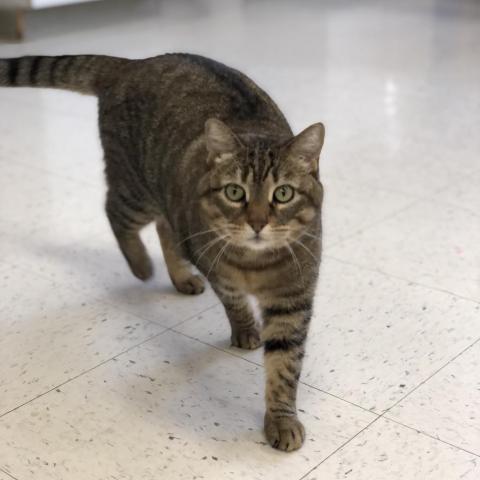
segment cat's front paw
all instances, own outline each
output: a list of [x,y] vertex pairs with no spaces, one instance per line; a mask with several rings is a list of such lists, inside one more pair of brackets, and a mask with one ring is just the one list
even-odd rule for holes
[[197,295],[203,293],[205,289],[205,284],[203,279],[198,275],[191,274],[181,279],[174,280],[174,285],[179,292],[184,294],[191,295]]
[[261,346],[260,332],[257,326],[254,326],[249,329],[245,330],[239,330],[232,332],[231,341],[232,346],[244,349],[254,350]]
[[305,430],[302,424],[296,416],[276,418],[266,413],[265,418],[264,426],[266,438],[272,447],[284,451],[291,451],[299,449],[303,444],[305,437]]
[[130,263],[130,267],[133,274],[139,279],[143,281],[147,281],[153,276],[154,270],[153,266],[149,258],[145,257],[146,258],[138,260],[134,263]]

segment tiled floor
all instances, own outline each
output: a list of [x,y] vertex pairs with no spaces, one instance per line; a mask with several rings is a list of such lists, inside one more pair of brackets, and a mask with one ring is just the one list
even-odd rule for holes
[[100,149],[95,126],[95,99],[63,92],[0,89],[0,456],[0,480],[171,480],[182,479],[397,480],[476,480],[480,478],[480,59],[480,4],[477,0],[345,1],[320,2],[217,0],[114,1],[36,14],[28,18],[28,36],[24,44],[0,44],[0,56],[93,52],[139,57],[170,51],[191,51],[215,57],[246,71],[273,95],[297,131],[315,121],[324,121],[328,131],[321,172],[325,186],[325,253],[299,398],[300,413],[309,433],[304,448],[289,455],[268,448],[262,435],[263,391],[262,354],[229,347],[227,321],[211,290],[196,299],[179,296],[170,286],[153,229],[144,232],[157,264],[156,278],[146,285],[136,281],[127,270],[102,214],[104,190]]

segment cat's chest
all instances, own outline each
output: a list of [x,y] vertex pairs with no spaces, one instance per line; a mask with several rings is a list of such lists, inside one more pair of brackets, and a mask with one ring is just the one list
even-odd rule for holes
[[249,295],[257,296],[265,292],[273,283],[278,284],[278,275],[275,279],[275,273],[270,269],[262,269],[258,270],[233,267],[230,265],[222,265],[218,272],[223,284],[233,290],[237,290]]

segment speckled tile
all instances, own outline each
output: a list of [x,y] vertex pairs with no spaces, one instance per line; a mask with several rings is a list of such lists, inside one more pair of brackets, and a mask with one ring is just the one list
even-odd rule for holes
[[141,282],[132,275],[117,245],[112,233],[107,229],[101,235],[89,236],[88,229],[77,228],[63,234],[56,234],[62,229],[61,225],[52,221],[57,228],[42,230],[34,235],[29,235],[25,226],[3,230],[0,224],[0,248],[5,262],[34,272],[55,282],[83,292],[91,297],[116,306],[124,311],[129,312],[166,327],[170,327],[203,310],[218,303],[218,299],[210,288],[198,296],[189,296],[178,293],[171,284],[162,255],[158,239],[153,225],[147,228],[143,233],[155,267],[155,276],[147,282]]
[[480,307],[478,303],[460,299],[450,294],[415,285],[407,282],[326,259],[319,285],[319,300],[311,327],[303,377],[304,381],[369,409],[381,412],[393,405],[399,399],[477,338]]
[[480,170],[479,170],[468,175],[457,183],[452,183],[446,188],[438,192],[436,196],[440,201],[446,202],[452,205],[456,205],[472,213],[477,216],[477,221],[480,225],[479,213],[480,197],[480,190],[477,185],[480,185]]
[[[415,129],[413,118],[416,114],[404,114],[403,119],[406,124],[402,127],[408,136],[397,136],[398,118],[389,118],[380,125],[381,119],[361,119],[362,126],[351,126],[348,138],[342,141],[338,132],[334,133],[337,138],[329,138],[333,144],[325,150],[326,164],[328,174],[348,181],[405,194],[417,198],[427,198],[440,189],[459,181],[466,175],[478,168],[478,154],[480,147],[476,134],[471,132],[470,137],[463,145],[459,145],[458,139],[453,137],[447,142],[435,142],[434,138],[438,131],[439,126],[418,123]],[[388,89],[396,85],[395,81],[383,81],[378,79],[365,87],[369,90],[378,89],[379,93],[383,90],[385,97],[389,97]],[[359,101],[358,97],[365,94],[361,87],[354,93],[347,94],[355,104]],[[479,116],[477,108],[470,105],[471,115]],[[478,91],[470,99],[471,104],[475,102],[474,98]],[[471,131],[472,125],[463,127]],[[426,100],[423,94],[418,101]],[[382,135],[376,135],[375,131],[381,131]],[[441,122],[448,122],[447,116]]]
[[[103,153],[101,149],[97,123],[97,100],[93,97],[81,96],[70,92],[39,90],[10,90],[2,89],[5,98],[2,102],[2,108],[7,108],[10,115],[2,115],[0,119],[0,137],[3,141],[0,145],[0,160],[10,164],[28,166],[33,172],[38,171],[46,172],[56,177],[75,180],[84,185],[96,186],[100,194],[105,190]],[[84,186],[76,192],[78,200],[88,200],[86,193],[88,190]],[[28,132],[28,135],[23,135],[19,132]]]
[[[302,377],[302,381],[352,402],[367,409],[383,412],[475,340],[478,335],[478,318],[480,314],[480,305],[474,302],[460,299],[452,295],[422,287],[330,259],[325,257],[321,270],[321,276],[317,291],[314,316],[310,329]],[[221,306],[183,323],[176,328],[183,333],[256,362],[262,362],[261,351],[248,352],[229,346],[229,327],[223,308]]]
[[480,344],[476,344],[434,376],[389,412],[388,417],[450,443],[475,453],[480,456]]
[[330,249],[328,253],[335,257],[436,288],[479,301],[480,297],[480,221],[476,213],[438,202],[429,201],[416,204],[410,208]]
[[323,181],[325,192],[322,214],[323,226],[323,241],[324,251],[328,251],[329,247],[349,236],[356,234],[360,230],[384,219],[411,204],[414,200],[408,196],[386,190],[360,185],[350,181],[340,180],[334,177],[329,177]]
[[[98,53],[139,58],[171,51],[191,51],[211,57],[244,71],[273,96],[296,133],[315,121],[323,121],[328,131],[319,169],[327,191],[324,211],[326,252],[342,259],[479,300],[479,263],[478,181],[480,142],[479,3],[471,0],[378,2],[294,2],[267,0],[260,2],[116,0],[27,13],[27,35],[22,43],[0,43],[0,57],[34,54]],[[260,445],[262,385],[254,365],[185,339],[173,344],[180,369],[163,363],[161,343],[151,344],[155,351],[142,350],[142,371],[130,370],[135,364],[112,362],[4,417],[0,438],[0,468],[15,467],[17,480],[36,479],[138,480],[200,477],[220,479],[287,477],[296,480],[364,425],[354,408],[303,387],[300,394],[311,422],[312,441],[301,452],[285,456]],[[28,280],[32,271],[44,277],[26,291],[13,289],[18,298],[37,298],[36,304],[18,301],[14,308],[42,316],[46,305],[75,305],[84,295],[90,308],[96,298],[161,325],[172,326],[199,312],[198,318],[179,326],[185,332],[258,363],[262,352],[248,353],[228,347],[228,326],[221,307],[200,314],[217,300],[210,292],[196,299],[175,294],[167,277],[156,238],[146,231],[157,270],[154,280],[144,285],[131,276],[110,232],[103,211],[104,185],[98,140],[95,99],[56,90],[0,88],[0,174],[0,224],[0,276],[16,265]],[[325,261],[305,369],[311,382],[370,408],[387,406],[458,352],[475,333],[473,305],[368,272],[358,273]],[[480,478],[471,456],[382,420],[364,447],[355,447],[342,468],[343,449],[326,462],[321,480],[337,478],[376,480],[450,480]],[[79,327],[84,320],[80,308],[65,316],[76,323],[56,351],[70,353],[67,369],[81,368],[94,352],[125,343],[108,339],[119,335],[115,327],[93,326],[99,340],[89,346]],[[453,423],[439,399],[433,399],[432,428],[441,435],[471,443],[474,435],[462,410]],[[450,378],[453,411],[463,402],[475,405],[474,387]],[[64,378],[61,362],[51,354],[47,336],[39,339],[44,371]],[[166,377],[167,392],[158,385],[143,388],[143,373],[156,378],[157,371]],[[49,279],[58,286],[58,299],[51,300],[45,291]],[[407,198],[433,200],[402,211]],[[117,313],[119,329],[130,315]],[[95,326],[95,309],[88,311],[88,321]],[[194,359],[186,351],[209,352]],[[411,396],[414,401],[428,385],[430,381]],[[55,333],[63,324],[58,320],[51,324]],[[221,357],[221,368],[207,362]],[[201,412],[192,420],[181,413]],[[35,394],[35,383],[23,392]],[[436,387],[431,395],[445,396]],[[32,341],[39,331],[34,323]]]
[[0,471],[0,480],[18,480],[13,477],[9,475],[1,470]]
[[0,229],[4,223],[13,228],[13,232],[32,235],[43,229],[60,236],[86,232],[91,236],[105,231],[107,221],[103,212],[104,194],[100,189],[86,186],[70,180],[55,176],[23,164],[16,164],[14,159],[4,160],[3,153],[0,153],[0,158],[5,161],[0,161],[0,201],[2,205],[0,212]]
[[0,415],[30,400],[82,372],[91,368],[136,344],[162,331],[161,327],[94,301],[87,295],[71,291],[63,286],[35,276],[22,270],[2,268],[0,272],[0,323],[2,331],[0,338]]
[[263,412],[263,376],[260,368],[173,332],[167,332],[153,340],[92,371],[5,417],[0,420],[0,438],[4,439],[0,467],[25,480],[40,478],[70,480],[90,478],[154,479],[161,478],[284,479],[297,478],[324,458],[374,419],[374,415],[308,388],[301,388],[299,398],[301,417],[307,426],[308,436],[305,446],[298,453],[286,454],[276,451],[265,445],[262,432]]
[[420,434],[414,431],[380,418],[372,425],[333,456],[308,475],[304,480],[337,480],[344,479],[367,480],[451,480],[455,479],[470,480],[477,480],[480,475],[480,458]]

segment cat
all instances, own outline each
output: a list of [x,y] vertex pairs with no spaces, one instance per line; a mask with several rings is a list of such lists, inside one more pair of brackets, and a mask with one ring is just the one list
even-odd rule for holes
[[[318,122],[294,136],[286,119],[272,99],[251,80],[240,72],[208,58],[189,54],[166,54],[152,58],[137,60],[95,55],[63,56],[33,56],[0,60],[0,86],[60,88],[98,96],[100,134],[105,157],[107,186],[106,212],[118,244],[133,274],[141,280],[151,278],[153,271],[152,264],[139,235],[139,229],[155,221],[170,278],[177,290],[186,294],[202,294],[207,279],[223,304],[231,327],[231,344],[239,348],[252,349],[264,345],[266,380],[264,431],[270,446],[285,451],[297,450],[305,440],[305,430],[297,415],[296,396],[319,269],[321,250],[321,210],[324,191],[319,179],[319,159],[326,129]],[[257,324],[248,299],[255,296],[262,313],[262,327]],[[204,277],[191,272],[194,264]]]

